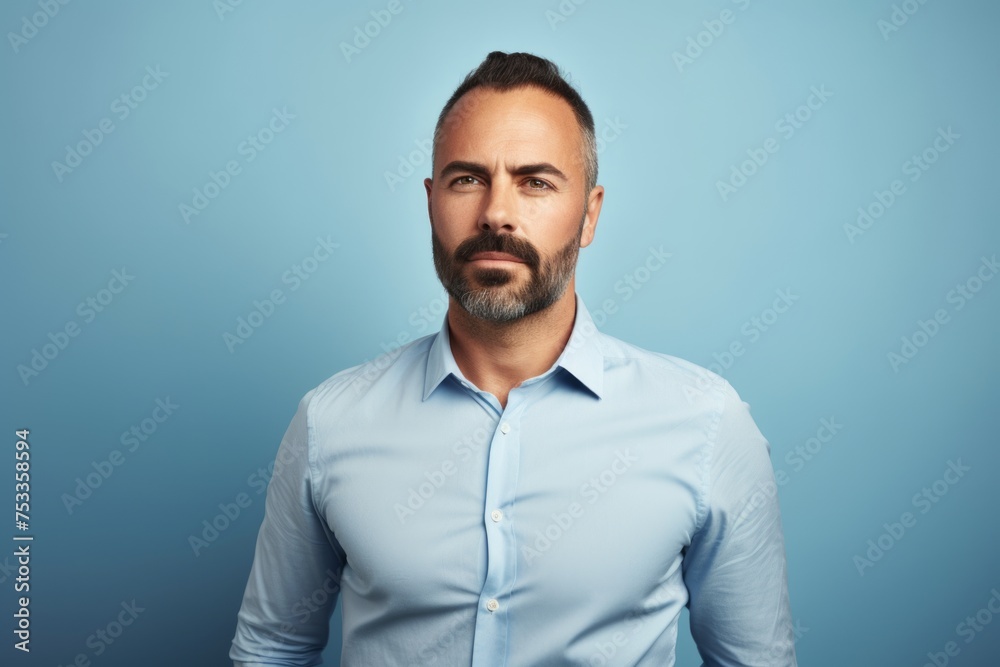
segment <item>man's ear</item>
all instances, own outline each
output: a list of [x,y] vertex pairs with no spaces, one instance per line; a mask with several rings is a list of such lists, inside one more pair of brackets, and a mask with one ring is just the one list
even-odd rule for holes
[[586,247],[591,243],[594,237],[598,220],[603,203],[604,195],[604,188],[600,185],[596,185],[590,193],[587,200],[587,208],[584,218],[584,227],[581,235],[580,248]]
[[431,197],[433,185],[433,182],[431,178],[425,178],[424,183],[427,196],[428,216],[430,221],[432,222],[431,203]]

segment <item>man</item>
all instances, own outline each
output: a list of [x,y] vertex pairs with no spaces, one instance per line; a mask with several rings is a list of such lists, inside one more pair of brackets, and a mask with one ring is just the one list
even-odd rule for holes
[[338,595],[343,598],[343,665],[673,665],[680,608],[689,606],[692,633],[706,665],[795,666],[780,512],[774,495],[760,492],[774,482],[767,442],[727,381],[684,360],[640,349],[598,332],[574,286],[578,251],[592,242],[604,195],[598,179],[593,117],[552,63],[528,54],[493,53],[461,84],[438,117],[432,178],[426,180],[435,269],[451,297],[440,332],[411,342],[380,372],[360,366],[336,374],[304,397],[280,447],[231,655],[237,665],[316,665],[327,640],[329,618]]

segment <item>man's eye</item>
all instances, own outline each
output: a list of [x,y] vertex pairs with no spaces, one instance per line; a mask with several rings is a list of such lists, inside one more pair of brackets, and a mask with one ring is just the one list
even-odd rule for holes
[[544,181],[536,178],[532,178],[527,181],[529,188],[534,189],[544,189],[548,188],[548,184]]
[[472,185],[479,181],[475,176],[465,176],[459,177],[453,182],[457,185]]

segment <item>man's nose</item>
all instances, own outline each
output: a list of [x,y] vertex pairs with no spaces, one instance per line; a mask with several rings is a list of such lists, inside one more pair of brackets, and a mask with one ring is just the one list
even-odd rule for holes
[[480,216],[479,225],[480,230],[490,230],[495,233],[501,230],[512,231],[517,228],[517,200],[514,185],[501,179],[496,179],[489,186]]

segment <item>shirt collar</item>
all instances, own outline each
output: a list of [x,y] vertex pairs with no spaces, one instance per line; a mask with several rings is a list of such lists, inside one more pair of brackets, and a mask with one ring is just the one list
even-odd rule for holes
[[[553,365],[543,376],[560,367],[570,374],[587,389],[600,399],[603,388],[604,356],[598,341],[600,334],[580,295],[576,293],[576,314],[570,339]],[[428,353],[425,375],[423,401],[427,399],[450,374],[460,381],[468,381],[462,373],[455,360],[451,349],[447,315],[445,317],[440,330],[435,336]]]

